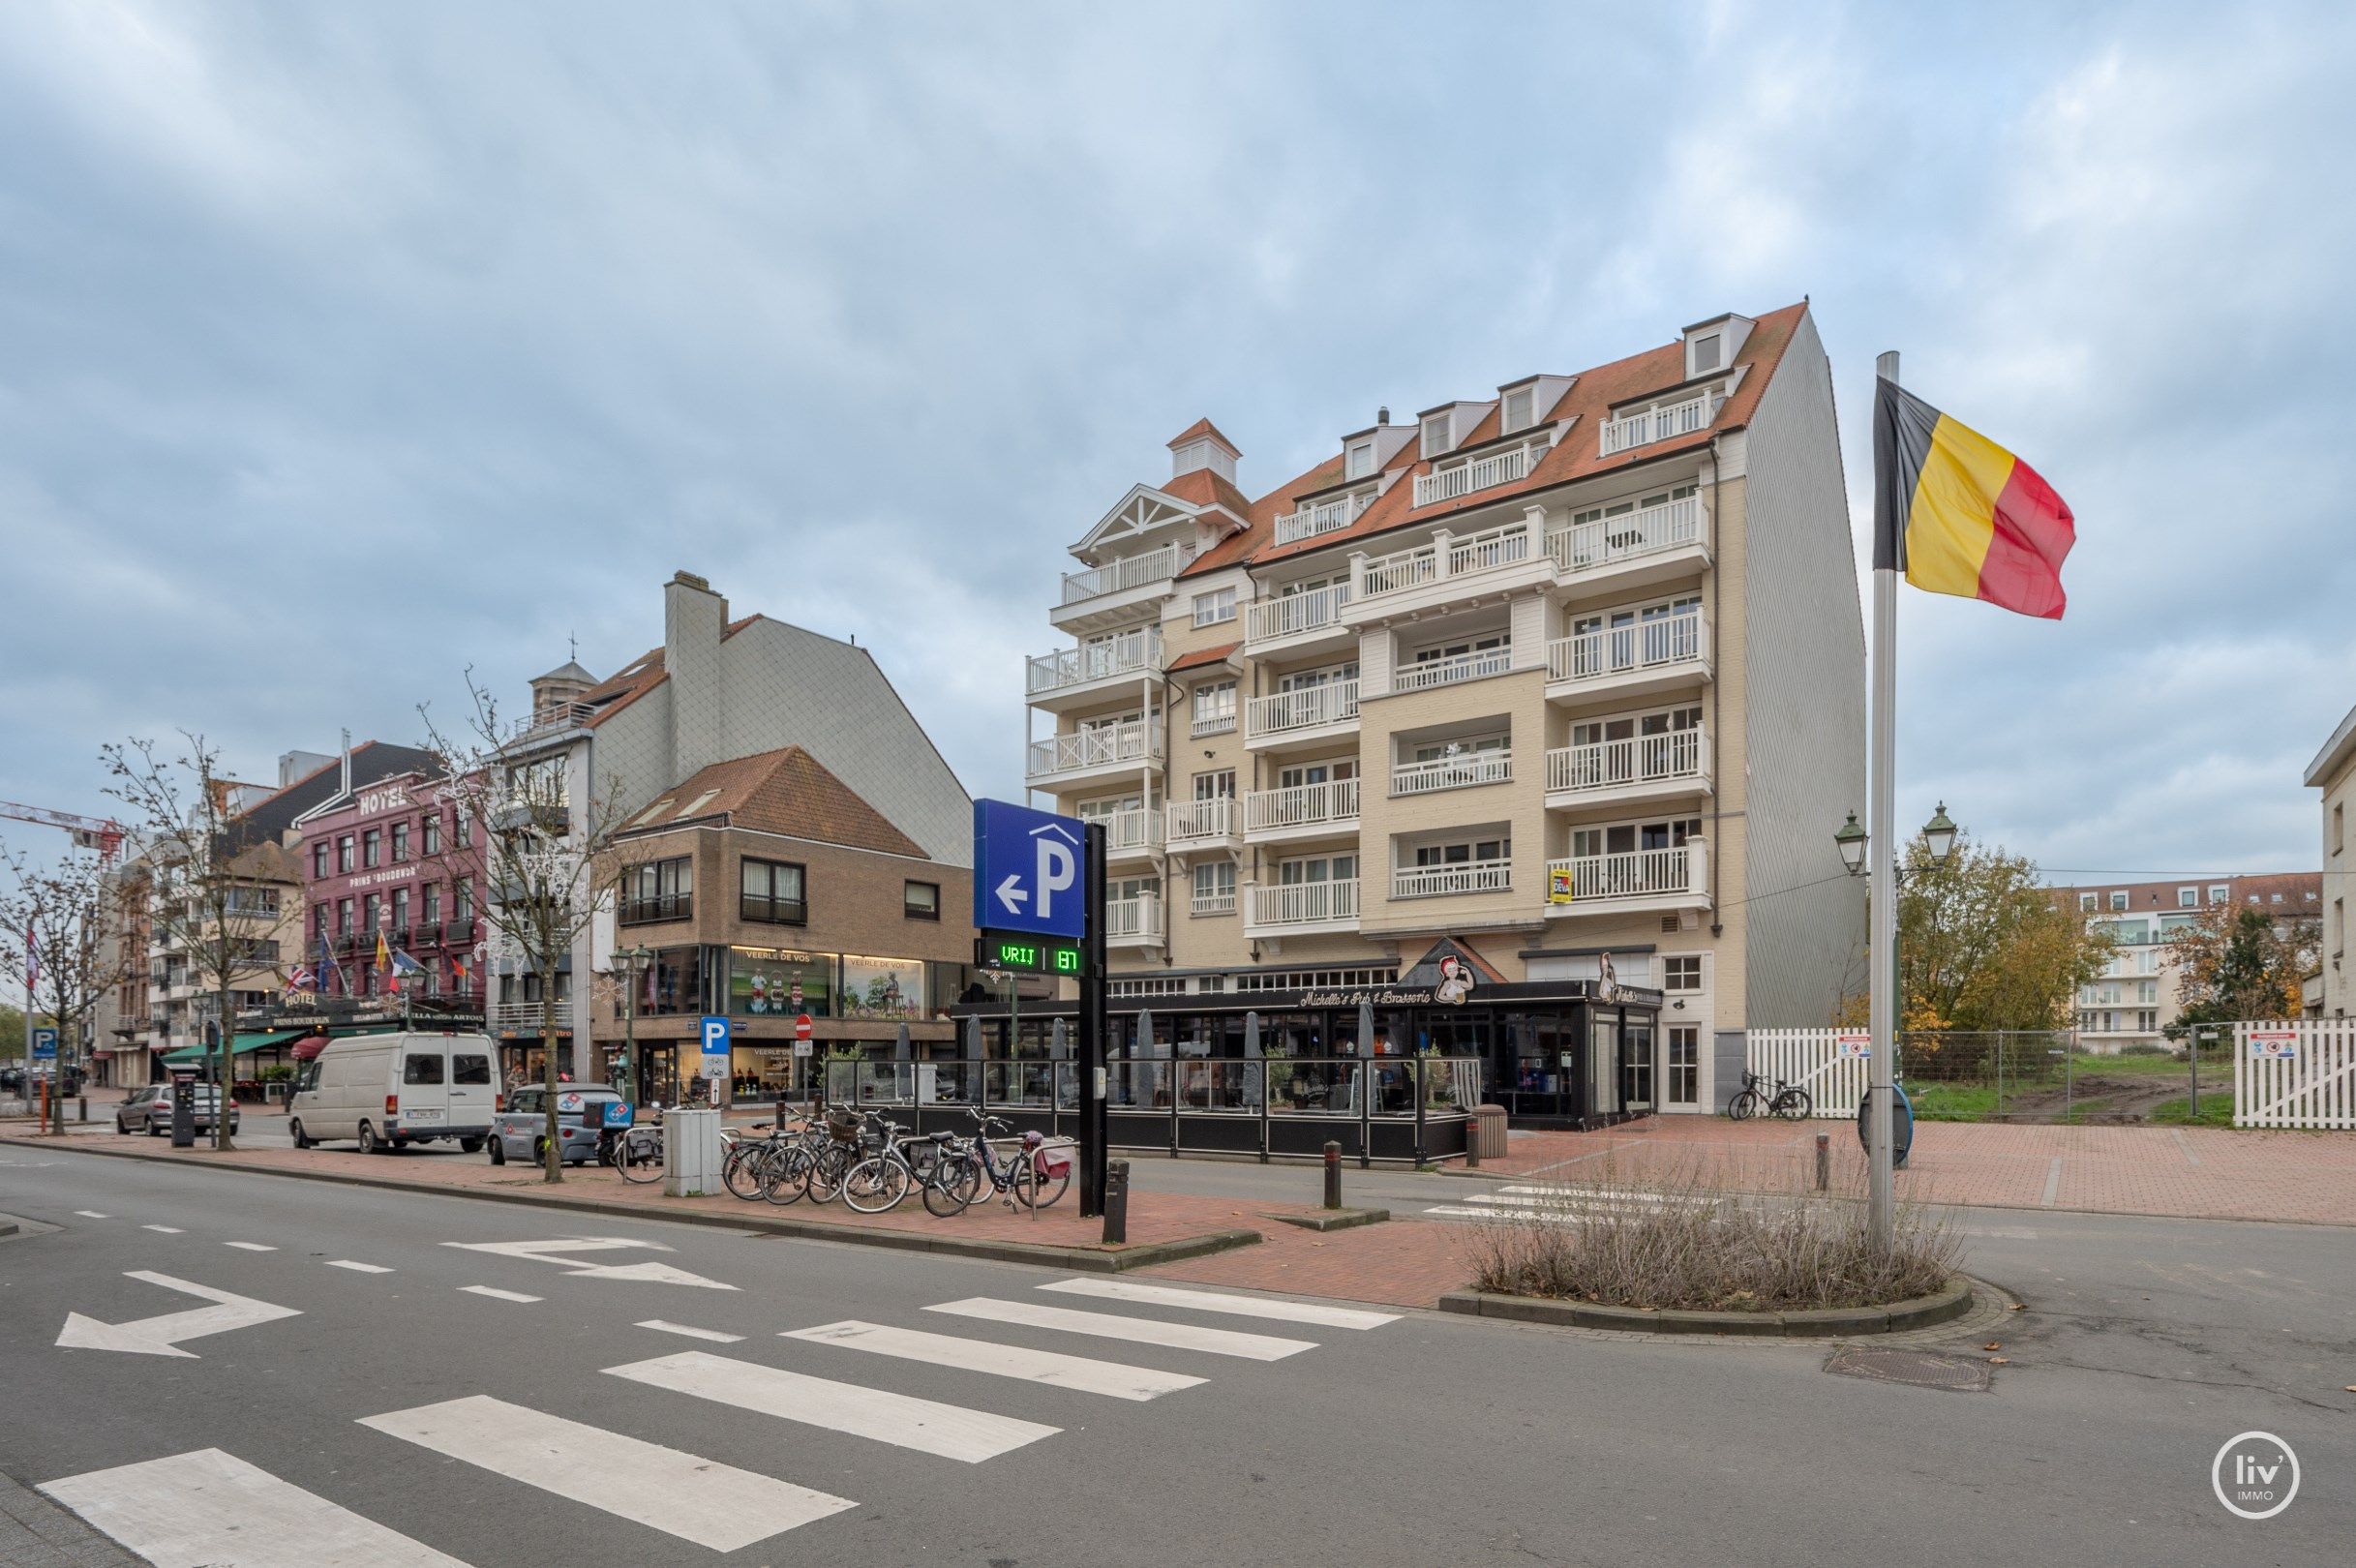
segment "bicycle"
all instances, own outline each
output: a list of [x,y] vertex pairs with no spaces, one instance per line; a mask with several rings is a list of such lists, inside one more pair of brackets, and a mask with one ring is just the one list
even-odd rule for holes
[[1071,1177],[1070,1143],[1050,1143],[1035,1131],[1022,1135],[1020,1151],[1009,1157],[1003,1165],[994,1159],[989,1132],[1012,1133],[1011,1126],[969,1106],[968,1113],[979,1125],[976,1136],[957,1142],[945,1158],[955,1169],[944,1172],[940,1187],[944,1206],[935,1206],[933,1189],[927,1188],[926,1208],[941,1218],[962,1210],[981,1200],[985,1180],[992,1195],[1002,1196],[1010,1208],[1018,1203],[1034,1209],[1051,1206],[1068,1190]]
[[[847,1207],[867,1214],[886,1212],[905,1199],[911,1185],[921,1186],[929,1194],[940,1187],[948,1161],[944,1157],[944,1148],[954,1140],[952,1135],[945,1132],[928,1135],[904,1146],[898,1135],[908,1130],[903,1125],[872,1117],[869,1121],[882,1131],[882,1145],[878,1152],[856,1164],[845,1176],[839,1191]],[[919,1150],[917,1161],[910,1160],[909,1149]]]
[[1804,1087],[1744,1071],[1743,1076],[1744,1087],[1727,1107],[1730,1119],[1739,1121],[1759,1115],[1770,1115],[1791,1121],[1805,1121],[1813,1114],[1812,1097]]

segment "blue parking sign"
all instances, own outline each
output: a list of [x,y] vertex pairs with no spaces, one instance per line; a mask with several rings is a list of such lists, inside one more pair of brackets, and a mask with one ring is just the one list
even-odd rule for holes
[[731,1050],[731,1022],[726,1016],[704,1016],[701,1020],[701,1051],[706,1056],[727,1057]]
[[54,1027],[36,1027],[32,1033],[31,1057],[36,1060],[54,1060],[58,1054],[59,1032]]
[[981,928],[1078,939],[1085,935],[1085,825],[1079,820],[990,799],[975,800],[975,924]]

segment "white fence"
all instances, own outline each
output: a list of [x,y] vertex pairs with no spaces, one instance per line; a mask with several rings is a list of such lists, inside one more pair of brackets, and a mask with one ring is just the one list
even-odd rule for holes
[[[1812,1097],[1814,1117],[1829,1119],[1854,1119],[1869,1078],[1869,1058],[1841,1055],[1841,1039],[1846,1032],[1820,1027],[1815,1029],[1755,1029],[1744,1032],[1747,1070],[1768,1080],[1779,1080],[1805,1089]],[[1729,1100],[1740,1085],[1719,1085]],[[1772,1099],[1771,1083],[1761,1092]]]
[[2237,1023],[2234,1027],[2234,1122],[2235,1127],[2311,1130],[2356,1130],[2356,1020],[2345,1017],[2267,1023]]

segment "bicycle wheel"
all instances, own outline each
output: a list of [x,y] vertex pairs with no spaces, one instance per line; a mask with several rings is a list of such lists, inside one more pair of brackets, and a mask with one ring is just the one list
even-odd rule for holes
[[1731,1120],[1739,1121],[1748,1119],[1759,1113],[1762,1107],[1757,1090],[1746,1088],[1737,1095],[1729,1105],[1727,1114]]
[[1809,1119],[1812,1114],[1812,1098],[1809,1092],[1802,1088],[1791,1087],[1777,1097],[1774,1107],[1775,1114],[1787,1120],[1801,1121]]
[[805,1182],[805,1193],[815,1203],[830,1203],[838,1195],[844,1176],[860,1158],[855,1144],[831,1143],[813,1155]]
[[663,1174],[663,1156],[660,1134],[649,1129],[632,1129],[623,1132],[616,1143],[614,1163],[625,1181],[642,1184],[657,1181]]
[[1050,1173],[1042,1163],[1049,1151],[1042,1149],[1031,1153],[1024,1162],[1032,1168],[1034,1185],[1032,1198],[1034,1205],[1042,1208],[1053,1206],[1068,1190],[1071,1182],[1072,1152],[1069,1150],[1059,1151],[1063,1165],[1060,1173]]
[[764,1174],[770,1154],[767,1144],[744,1141],[729,1147],[723,1166],[723,1182],[729,1191],[741,1200],[752,1201],[764,1196]]
[[963,1157],[948,1156],[939,1161],[935,1171],[923,1188],[923,1201],[927,1211],[936,1217],[945,1218],[963,1213],[971,1201],[968,1192],[979,1189],[979,1171],[967,1169],[971,1162]]
[[766,1161],[762,1171],[763,1196],[769,1203],[781,1206],[797,1202],[806,1194],[815,1155],[805,1144],[792,1144],[780,1148]]
[[879,1155],[859,1163],[848,1172],[840,1189],[842,1198],[848,1207],[862,1214],[882,1213],[895,1206],[906,1197],[910,1182],[909,1168],[901,1160],[890,1155]]

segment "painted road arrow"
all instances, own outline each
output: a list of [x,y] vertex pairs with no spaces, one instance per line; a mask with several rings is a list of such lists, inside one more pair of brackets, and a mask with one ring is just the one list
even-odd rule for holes
[[671,1251],[660,1244],[625,1238],[594,1237],[552,1240],[472,1244],[443,1243],[446,1247],[532,1259],[564,1267],[576,1277],[680,1284],[732,1291],[738,1288],[667,1264],[652,1261],[624,1265],[599,1265],[558,1254],[625,1249]]
[[196,1354],[177,1347],[179,1342],[301,1314],[299,1310],[275,1305],[148,1271],[131,1271],[126,1277],[210,1301],[217,1305],[118,1324],[109,1324],[71,1312],[55,1343],[64,1347],[191,1358]]

